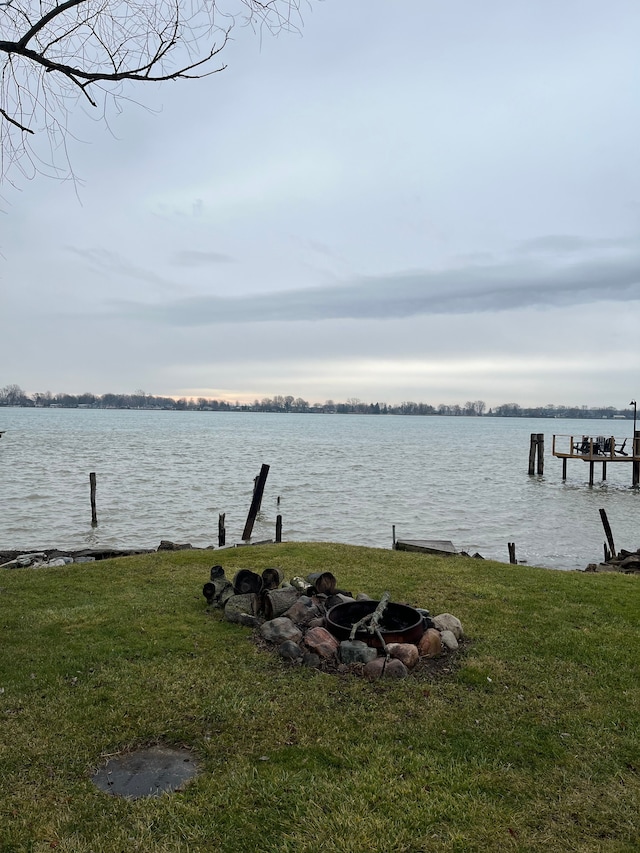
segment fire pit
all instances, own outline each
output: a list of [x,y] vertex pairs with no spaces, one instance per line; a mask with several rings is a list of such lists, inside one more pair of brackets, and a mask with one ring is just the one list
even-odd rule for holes
[[[384,611],[379,628],[385,643],[418,643],[424,634],[425,628],[423,617],[417,610],[407,605],[389,602]],[[326,616],[326,628],[339,640],[349,639],[352,628],[360,619],[373,613],[380,602],[373,600],[363,600],[338,604],[329,610]],[[364,641],[370,647],[381,648],[380,638],[364,629],[356,632],[355,639]]]

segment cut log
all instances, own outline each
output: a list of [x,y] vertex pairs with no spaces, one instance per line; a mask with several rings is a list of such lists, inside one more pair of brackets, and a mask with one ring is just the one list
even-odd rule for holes
[[262,573],[263,587],[267,590],[277,589],[284,579],[284,573],[282,569],[278,567],[271,567],[266,569]]
[[249,570],[244,569],[237,572],[233,580],[233,585],[236,595],[240,595],[250,593],[260,593],[263,587],[263,581],[262,576]]
[[253,616],[257,616],[259,608],[259,601],[258,596],[254,593],[246,593],[248,594],[234,595],[229,598],[226,603],[224,613],[225,620],[232,622],[236,621],[240,621],[240,614],[246,614]]
[[265,618],[270,620],[280,616],[292,606],[298,598],[300,594],[296,589],[292,587],[268,590],[264,593],[263,602],[263,607]]
[[324,572],[316,579],[314,585],[318,594],[325,594],[328,596],[335,595],[337,582],[335,576],[330,572]]

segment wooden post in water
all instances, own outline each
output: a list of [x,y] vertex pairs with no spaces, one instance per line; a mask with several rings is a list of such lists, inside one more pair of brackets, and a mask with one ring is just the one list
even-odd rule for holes
[[607,539],[609,547],[612,557],[616,557],[616,551],[611,529],[607,516],[605,509],[601,508],[599,511],[604,529]]
[[590,460],[589,465],[589,485],[593,487],[594,481],[594,470],[595,462]]
[[392,526],[392,547],[395,551],[396,543],[396,526],[394,523]]
[[262,464],[261,471],[256,481],[251,504],[248,515],[242,535],[242,540],[246,541],[250,539],[255,520],[261,503],[265,485],[269,470],[270,465]]
[[276,522],[275,541],[277,543],[281,543],[282,539],[282,515],[278,514],[276,518]]
[[537,474],[542,476],[544,472],[544,434],[537,434]]
[[517,563],[515,548],[515,543],[509,542],[508,545],[509,556],[509,560],[510,564],[516,565]]
[[[530,438],[530,448],[528,473],[531,477],[535,473],[542,476],[544,472],[544,434],[531,433]],[[536,454],[537,456],[537,472],[536,469]]]
[[98,522],[97,520],[96,501],[96,475],[94,471],[89,474],[90,488],[91,512],[91,526],[97,526]]
[[[254,495],[258,488],[259,480],[260,480],[260,476],[259,475],[254,478]],[[257,508],[257,512],[260,512],[262,499],[262,491],[259,496],[259,502]]]
[[567,459],[565,456],[562,460],[562,479],[566,481],[567,473]]
[[535,463],[537,440],[537,434],[532,433],[530,436],[530,443],[529,462],[528,473],[531,477],[534,473],[535,469]]
[[225,546],[226,542],[226,538],[225,519],[226,513],[220,513],[218,523],[218,546],[220,547]]
[[[640,461],[633,460],[632,465],[632,486],[638,486],[640,482]],[[640,456],[640,431],[636,430],[634,431],[633,450],[633,457]]]

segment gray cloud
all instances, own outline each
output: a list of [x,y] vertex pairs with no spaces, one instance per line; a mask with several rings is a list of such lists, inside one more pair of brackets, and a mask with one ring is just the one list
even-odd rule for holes
[[110,250],[94,248],[84,249],[68,246],[67,251],[86,261],[96,270],[110,275],[123,276],[145,282],[173,292],[178,289],[176,284],[154,272],[133,264],[116,252]]
[[191,268],[228,263],[232,263],[236,260],[228,255],[215,252],[208,252],[193,250],[183,250],[174,253],[170,260],[171,265]]
[[636,251],[579,261],[547,263],[527,261],[469,265],[446,271],[410,271],[356,279],[343,285],[311,288],[235,297],[199,297],[177,300],[159,305],[145,305],[129,301],[113,302],[115,314],[178,326],[191,326],[232,323],[283,321],[313,321],[334,319],[374,319],[403,318],[428,314],[462,314],[506,311],[531,307],[564,307],[607,301],[625,302],[640,299],[640,251]]

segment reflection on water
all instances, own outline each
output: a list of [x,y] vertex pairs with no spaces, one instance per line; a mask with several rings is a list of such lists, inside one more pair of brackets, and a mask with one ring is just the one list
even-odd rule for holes
[[[589,466],[580,460],[569,460],[567,482],[561,482],[562,463],[551,455],[551,434],[593,432],[593,421],[418,417],[303,415],[247,413],[0,409],[0,428],[8,430],[0,442],[0,471],[3,505],[0,521],[0,547],[157,547],[161,538],[203,546],[217,543],[218,513],[226,513],[227,543],[239,540],[250,504],[254,479],[264,462],[271,466],[253,540],[274,538],[276,514],[282,513],[284,540],[331,540],[390,548],[394,523],[399,538],[451,539],[458,548],[507,562],[507,542],[516,542],[517,557],[532,564],[579,569],[602,556],[604,539],[598,509],[606,508],[617,546],[635,550],[639,492],[630,488],[631,464],[609,463],[606,484],[597,479],[593,488],[587,487]],[[527,476],[529,435],[546,433],[545,476]],[[90,528],[89,472],[96,471],[98,527]],[[615,422],[613,432],[622,438],[633,430],[631,423]]]

